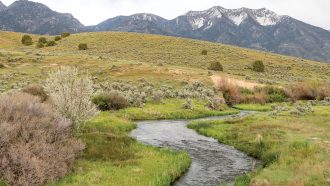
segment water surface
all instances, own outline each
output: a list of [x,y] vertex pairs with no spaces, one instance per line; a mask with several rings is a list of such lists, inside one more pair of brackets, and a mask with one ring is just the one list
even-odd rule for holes
[[[188,120],[163,120],[161,121],[148,121],[138,122],[136,130],[132,131],[131,136],[137,139],[137,140],[146,144],[158,147],[168,147],[177,150],[183,150],[188,152],[192,160],[192,164],[188,172],[180,179],[174,183],[174,186],[219,186],[220,183],[227,183],[230,185],[234,180],[236,176],[241,175],[252,170],[256,160],[237,150],[229,146],[218,143],[218,140],[200,135],[193,130],[187,128]],[[254,112],[251,112],[244,111],[239,114],[235,115],[216,117],[204,118],[208,120],[219,119],[224,119],[232,117],[242,117],[250,114]]]

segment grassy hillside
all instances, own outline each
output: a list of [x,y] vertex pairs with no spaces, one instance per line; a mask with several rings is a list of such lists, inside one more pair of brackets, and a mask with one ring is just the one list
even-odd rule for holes
[[[247,49],[214,43],[194,40],[152,35],[129,33],[120,33],[112,32],[75,34],[58,42],[57,46],[38,49],[34,45],[30,46],[23,46],[20,42],[22,33],[0,32],[0,60],[6,67],[0,69],[0,74],[2,89],[7,89],[20,87],[32,82],[37,82],[43,79],[48,71],[63,65],[74,65],[85,70],[102,81],[107,80],[119,79],[128,80],[135,80],[142,77],[156,83],[163,82],[173,84],[178,84],[184,80],[189,81],[193,79],[200,79],[210,83],[208,70],[207,69],[211,62],[218,61],[224,66],[224,70],[223,74],[240,79],[246,79],[263,83],[282,84],[314,78],[330,82],[330,65],[301,59],[278,55]],[[263,60],[266,66],[266,73],[258,73],[254,72],[250,69],[251,65],[256,60]],[[77,47],[79,43],[87,43],[89,48],[87,51],[78,51]],[[201,50],[207,50],[209,55],[202,55]],[[40,36],[33,36],[35,43]],[[54,37],[46,36],[50,41]]]

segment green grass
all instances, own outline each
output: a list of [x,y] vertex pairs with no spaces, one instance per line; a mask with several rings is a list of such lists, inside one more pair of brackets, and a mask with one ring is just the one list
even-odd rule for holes
[[88,123],[81,134],[77,135],[86,143],[87,147],[82,157],[77,160],[73,173],[58,182],[50,185],[58,186],[71,185],[81,186],[79,185],[134,186],[151,186],[155,185],[163,186],[167,186],[180,176],[189,168],[191,161],[187,153],[155,148],[143,145],[128,137],[127,133],[131,130],[135,128],[135,125],[127,120],[118,118],[107,112],[102,112],[100,115]]
[[221,111],[216,111],[208,109],[204,106],[207,104],[203,101],[193,100],[194,108],[191,110],[183,109],[182,106],[186,101],[182,99],[169,99],[164,101],[164,103],[148,103],[142,108],[129,108],[121,110],[115,114],[119,117],[126,118],[132,120],[149,120],[172,119],[190,119],[207,117],[212,116],[219,116],[239,113],[239,111],[225,107],[225,110]]
[[249,185],[250,183],[258,185],[330,185],[330,179],[330,107],[322,106],[316,106],[315,113],[304,116],[296,117],[288,114],[275,118],[269,117],[267,113],[250,116],[246,118],[226,121],[197,121],[190,124],[189,127],[204,135],[213,137],[217,139],[222,143],[230,145],[251,155],[260,159],[262,163],[262,168],[253,173],[237,178],[237,185]]
[[257,104],[237,104],[239,105],[235,105],[234,108],[241,110],[259,111],[262,112],[271,111],[272,109],[271,104],[263,104],[265,105]]

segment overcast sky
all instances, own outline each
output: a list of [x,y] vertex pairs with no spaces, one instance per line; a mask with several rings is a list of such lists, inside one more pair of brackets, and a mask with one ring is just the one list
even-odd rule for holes
[[[243,7],[252,8],[267,8],[272,10],[281,15],[287,15],[311,24],[330,30],[330,0],[33,0],[47,5],[52,9],[61,12],[71,13],[85,25],[93,25],[112,17],[120,15],[129,15],[137,13],[153,13],[168,19],[172,19],[191,10],[204,10],[214,6],[221,6],[225,8],[239,8]],[[15,0],[0,0],[8,6]]]

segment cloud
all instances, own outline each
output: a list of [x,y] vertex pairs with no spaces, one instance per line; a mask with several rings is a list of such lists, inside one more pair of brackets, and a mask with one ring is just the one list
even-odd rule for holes
[[[52,9],[61,12],[67,12],[71,13],[83,23],[86,25],[93,25],[112,17],[119,15],[129,15],[137,13],[153,13],[168,19],[172,19],[179,15],[183,14],[190,10],[204,10],[217,5],[226,8],[239,8],[243,7],[252,8],[262,8],[264,7],[272,10],[281,15],[288,15],[308,23],[325,28],[330,30],[330,23],[329,19],[330,15],[330,1],[326,0],[92,0],[33,0],[47,5]],[[1,0],[7,5],[13,2],[15,0]]]

